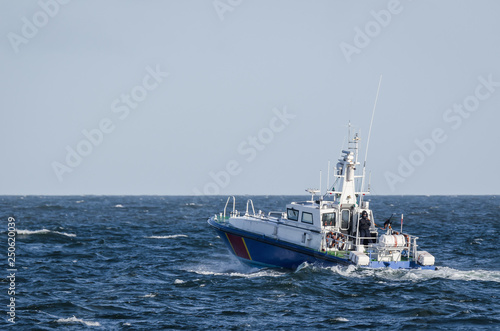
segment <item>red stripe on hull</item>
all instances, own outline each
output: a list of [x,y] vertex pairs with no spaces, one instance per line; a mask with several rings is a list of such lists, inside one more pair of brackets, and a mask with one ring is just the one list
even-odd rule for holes
[[234,251],[237,256],[248,260],[252,260],[250,256],[243,238],[232,234],[226,233],[226,235]]

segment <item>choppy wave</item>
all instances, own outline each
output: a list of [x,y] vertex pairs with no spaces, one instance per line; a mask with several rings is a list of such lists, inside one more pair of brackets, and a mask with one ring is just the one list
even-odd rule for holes
[[124,208],[124,206],[120,204],[117,204],[113,207],[118,208]]
[[73,324],[77,323],[79,324],[83,324],[87,326],[101,326],[101,324],[99,322],[87,321],[78,318],[73,315],[72,317],[68,318],[61,318],[55,321],[58,323],[69,324]]
[[76,237],[76,234],[66,233],[65,232],[53,231],[46,229],[43,229],[39,230],[16,230],[17,234],[20,235],[35,235],[54,234],[61,235],[69,237]]

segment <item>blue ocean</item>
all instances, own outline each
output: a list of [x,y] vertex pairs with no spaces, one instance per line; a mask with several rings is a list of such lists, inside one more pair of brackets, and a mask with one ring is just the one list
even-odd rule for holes
[[[437,271],[380,269],[370,270],[348,266],[322,267],[312,264],[303,264],[297,270],[255,269],[242,265],[229,252],[207,223],[207,218],[223,210],[227,197],[149,196],[1,196],[1,227],[4,267],[0,295],[3,329],[8,327],[21,330],[73,330],[216,329],[241,330],[367,329],[492,330],[500,328],[500,196],[371,196],[371,205],[377,224],[392,214],[404,214],[404,229],[420,238],[419,246],[436,257]],[[283,210],[287,202],[308,199],[295,196],[236,196],[237,210],[244,210],[247,199],[253,199],[256,210],[271,211]],[[11,283],[8,261],[9,216],[15,219],[15,294],[8,294]],[[15,324],[10,320],[8,303],[15,297]]]

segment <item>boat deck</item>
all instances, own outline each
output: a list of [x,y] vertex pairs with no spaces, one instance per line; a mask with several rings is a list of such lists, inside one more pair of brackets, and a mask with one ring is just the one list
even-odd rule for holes
[[347,251],[327,251],[327,254],[330,255],[341,258],[347,259],[349,256],[349,252]]

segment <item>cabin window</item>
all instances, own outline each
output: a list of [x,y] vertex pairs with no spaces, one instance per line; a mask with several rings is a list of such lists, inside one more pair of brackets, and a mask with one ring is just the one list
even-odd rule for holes
[[299,211],[295,209],[291,208],[288,208],[287,211],[287,219],[290,220],[294,221],[298,221]]
[[335,213],[331,212],[333,213],[326,213],[322,214],[322,220],[323,226],[335,226]]
[[350,211],[348,210],[342,210],[341,218],[341,229],[343,230],[347,230],[349,226],[350,215]]
[[313,215],[311,213],[303,212],[302,211],[302,215],[301,222],[311,224],[313,224]]

